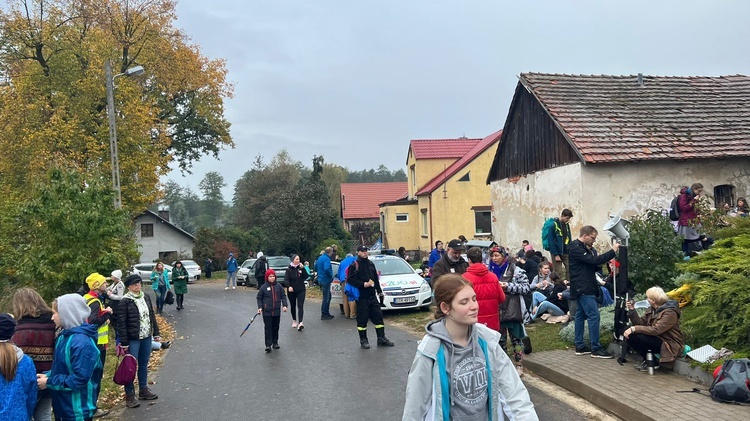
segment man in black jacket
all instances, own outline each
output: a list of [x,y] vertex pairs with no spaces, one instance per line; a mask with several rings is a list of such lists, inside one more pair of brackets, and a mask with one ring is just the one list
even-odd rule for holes
[[436,285],[436,282],[440,276],[449,273],[461,274],[465,273],[469,265],[469,263],[461,256],[461,252],[465,249],[463,243],[457,239],[453,239],[448,244],[447,252],[443,256],[433,267],[431,273],[431,281],[432,285]]
[[[270,269],[266,256],[259,252],[258,254],[259,256],[256,261],[254,265],[254,277],[256,278],[257,288],[259,291],[261,287],[265,282],[265,275],[267,270]],[[246,283],[247,286],[247,280]]]
[[368,350],[370,347],[367,335],[367,324],[369,319],[375,325],[378,346],[393,346],[394,344],[385,337],[383,317],[378,297],[382,297],[383,293],[379,281],[379,276],[373,262],[369,260],[368,248],[362,245],[357,248],[357,260],[351,263],[347,269],[347,281],[351,286],[356,287],[359,291],[359,298],[357,301],[357,329],[359,334],[361,347]]
[[[597,256],[591,249],[598,235],[596,228],[587,225],[581,228],[578,239],[570,243],[569,251],[570,267],[571,299],[576,298],[578,303],[575,315],[575,341],[576,355],[584,355],[590,353],[592,358],[612,358],[612,355],[603,349],[599,341],[599,329],[600,319],[597,302],[597,298],[602,294],[595,273],[602,264],[616,257],[619,244],[615,243],[610,251]],[[586,347],[583,339],[584,323],[587,319],[589,330],[590,348]]]

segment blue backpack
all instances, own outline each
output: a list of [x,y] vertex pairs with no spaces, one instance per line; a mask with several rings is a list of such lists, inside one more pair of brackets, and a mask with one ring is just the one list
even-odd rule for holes
[[555,228],[555,218],[547,218],[543,226],[541,235],[542,237],[542,246],[544,250],[548,251],[551,249],[551,245],[549,242],[549,238],[553,235]]

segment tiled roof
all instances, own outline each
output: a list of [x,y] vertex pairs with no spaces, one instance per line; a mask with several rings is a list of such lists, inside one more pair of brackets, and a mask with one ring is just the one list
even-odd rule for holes
[[433,139],[411,140],[410,144],[410,148],[413,152],[416,159],[432,159],[453,158],[457,159],[463,157],[466,153],[483,139],[469,139],[465,137],[455,139]]
[[417,196],[433,192],[448,179],[453,176],[464,168],[477,157],[488,148],[494,144],[500,139],[502,131],[497,131],[482,139],[471,149],[464,154],[461,158],[448,167],[420,189],[416,194]]
[[393,201],[403,197],[407,194],[408,190],[407,182],[386,182],[382,183],[341,183],[341,189],[342,211],[344,219],[366,219],[379,218],[379,204],[384,202]]
[[642,76],[643,84],[639,84],[637,76],[575,75],[523,73],[519,82],[536,97],[587,163],[643,160],[712,158],[750,156],[750,77],[742,75],[714,77],[676,77]]

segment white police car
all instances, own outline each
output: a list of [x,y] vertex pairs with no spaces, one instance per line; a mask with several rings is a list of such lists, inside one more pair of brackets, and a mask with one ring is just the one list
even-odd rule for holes
[[[383,310],[389,310],[419,307],[424,310],[428,310],[432,300],[432,292],[428,283],[404,260],[398,256],[386,255],[372,255],[368,258],[373,262],[379,275],[380,284],[384,294]],[[336,276],[331,286],[332,304],[341,304],[343,294]]]

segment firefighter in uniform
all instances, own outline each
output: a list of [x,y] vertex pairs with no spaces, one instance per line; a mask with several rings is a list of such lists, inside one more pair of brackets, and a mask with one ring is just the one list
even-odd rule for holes
[[379,281],[379,277],[377,271],[373,262],[369,260],[367,247],[360,245],[357,249],[357,260],[348,266],[347,273],[347,281],[351,286],[356,287],[359,291],[359,298],[357,301],[357,328],[360,339],[360,346],[365,349],[369,349],[370,347],[367,335],[367,324],[369,319],[375,326],[378,346],[393,346],[394,344],[385,337],[383,317],[382,312],[380,307],[383,294]]

